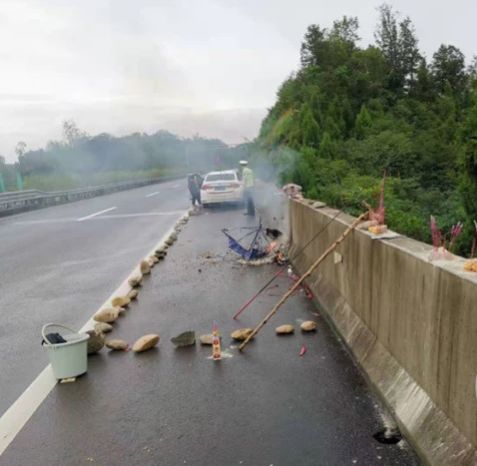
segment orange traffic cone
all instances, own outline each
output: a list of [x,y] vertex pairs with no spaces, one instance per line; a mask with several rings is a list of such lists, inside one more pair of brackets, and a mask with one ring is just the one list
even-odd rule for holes
[[212,359],[215,360],[220,360],[221,358],[221,351],[220,338],[218,332],[218,327],[216,322],[214,321],[212,329],[212,336],[213,334],[212,343]]

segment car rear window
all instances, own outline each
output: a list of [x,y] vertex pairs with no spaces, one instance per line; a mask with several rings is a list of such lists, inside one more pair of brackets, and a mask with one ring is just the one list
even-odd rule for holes
[[208,182],[215,181],[233,181],[236,179],[234,174],[211,174],[206,177],[206,181]]

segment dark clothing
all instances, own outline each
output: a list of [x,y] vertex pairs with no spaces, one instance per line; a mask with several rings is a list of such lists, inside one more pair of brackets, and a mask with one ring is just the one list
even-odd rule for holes
[[196,192],[191,192],[191,197],[192,205],[195,206],[197,201],[197,205],[201,205],[201,200],[200,191]]
[[202,177],[199,176],[201,175],[190,175],[188,178],[188,188],[190,192],[191,196],[192,205],[195,206],[197,202],[197,205],[201,205],[200,187],[201,187],[203,181]]

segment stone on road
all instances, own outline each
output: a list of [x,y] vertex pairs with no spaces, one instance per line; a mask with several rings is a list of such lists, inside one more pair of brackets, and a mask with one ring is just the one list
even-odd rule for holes
[[288,335],[294,333],[294,329],[293,325],[288,324],[284,324],[275,328],[275,331],[277,335]]
[[[139,464],[150,465],[211,465],[340,466],[356,464],[366,466],[418,466],[419,462],[403,438],[398,444],[380,444],[372,435],[384,429],[390,413],[384,409],[344,347],[325,322],[312,333],[298,332],[288,338],[277,338],[274,329],[280,322],[308,321],[318,310],[303,294],[295,294],[241,354],[232,341],[224,338],[222,348],[224,357],[218,362],[212,360],[210,347],[197,345],[178,351],[171,343],[135,356],[104,351],[88,359],[88,373],[69,384],[54,389],[1,458],[0,464],[23,466],[82,464],[90,457],[103,466]],[[143,284],[140,301],[115,324],[126,342],[159,329],[166,341],[191,327],[201,334],[209,332],[215,320],[222,335],[229,335],[238,325],[231,317],[236,309],[278,270],[274,264],[257,267],[238,266],[235,255],[227,252],[227,242],[220,230],[255,225],[258,220],[243,217],[240,210],[214,209],[193,218],[183,230],[169,253],[169,260],[160,264],[157,271]],[[279,298],[264,294],[240,316],[240,327],[252,329],[266,314]],[[199,254],[206,250],[225,259],[205,264]],[[288,276],[277,278],[280,294],[289,288]],[[298,357],[303,345],[307,348],[306,357]]]
[[158,344],[160,339],[159,335],[155,334],[149,334],[141,337],[134,343],[132,347],[132,351],[137,353],[146,351],[153,348],[154,347]]
[[[175,182],[162,182],[161,196],[146,199],[144,195],[150,192],[151,186],[123,191],[67,204],[0,218],[0,309],[5,310],[0,331],[0,344],[2,351],[0,386],[0,416],[10,407],[44,369],[48,363],[47,355],[37,350],[41,327],[48,322],[62,323],[74,329],[80,329],[105,302],[140,261],[154,250],[160,238],[168,232],[189,206],[186,185],[183,191],[169,189]],[[77,219],[87,217],[92,213],[107,210],[114,205],[116,209],[78,223]]]
[[177,347],[183,347],[195,345],[196,340],[195,333],[194,331],[185,331],[187,332],[183,332],[176,336],[171,338],[171,342]]
[[124,351],[128,349],[129,346],[127,342],[123,340],[119,339],[107,339],[105,343],[106,347],[112,350],[120,350]]
[[253,331],[253,329],[251,328],[243,328],[235,330],[230,334],[231,338],[237,341],[245,341],[250,335]]
[[300,327],[303,332],[312,332],[316,330],[317,328],[317,323],[309,320],[302,323],[301,323]]

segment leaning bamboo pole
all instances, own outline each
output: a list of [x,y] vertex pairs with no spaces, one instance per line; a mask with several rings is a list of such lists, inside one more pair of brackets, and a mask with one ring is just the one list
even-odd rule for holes
[[338,245],[355,229],[362,220],[368,216],[368,212],[365,212],[358,217],[342,234],[337,240],[328,247],[325,251],[283,296],[279,301],[259,324],[254,329],[244,342],[238,347],[241,352],[249,342],[261,329],[301,284],[318,266],[331,252],[335,250]]

